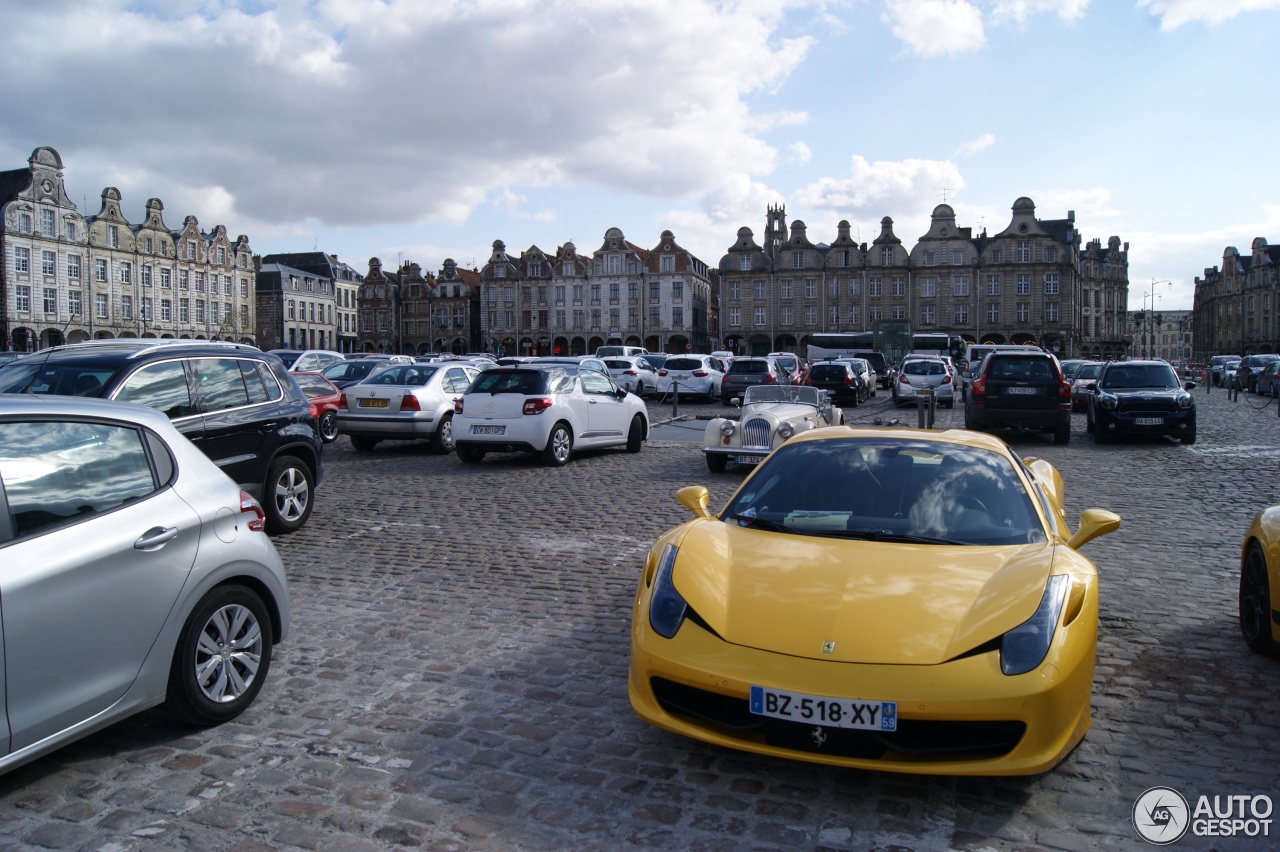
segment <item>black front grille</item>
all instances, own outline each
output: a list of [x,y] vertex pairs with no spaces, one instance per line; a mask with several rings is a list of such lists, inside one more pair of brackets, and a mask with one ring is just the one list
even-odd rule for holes
[[878,759],[890,753],[928,759],[954,759],[960,757],[997,757],[1013,751],[1025,733],[1026,725],[1019,721],[995,721],[973,722],[900,719],[895,732],[849,730],[778,720],[750,713],[748,701],[654,677],[650,685],[660,706],[669,713],[711,724],[728,736],[793,750],[853,758]]

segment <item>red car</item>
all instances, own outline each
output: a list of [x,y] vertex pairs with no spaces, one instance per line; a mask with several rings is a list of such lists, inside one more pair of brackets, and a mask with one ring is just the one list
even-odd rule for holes
[[324,443],[331,443],[337,439],[339,432],[336,413],[342,397],[342,391],[320,373],[310,372],[301,372],[292,374],[304,393],[316,410],[320,434]]

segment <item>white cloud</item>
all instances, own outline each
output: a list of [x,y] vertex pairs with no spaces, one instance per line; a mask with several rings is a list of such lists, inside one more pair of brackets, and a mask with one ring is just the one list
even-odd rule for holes
[[1083,16],[1089,4],[1089,0],[996,0],[991,16],[997,21],[1010,19],[1021,25],[1032,15],[1043,13],[1056,13],[1063,22],[1073,22]]
[[790,144],[787,149],[790,158],[792,162],[803,165],[809,162],[812,158],[812,152],[808,145],[802,141],[797,141]]
[[791,195],[791,200],[800,208],[846,211],[851,215],[872,215],[897,210],[899,214],[929,211],[940,201],[937,194],[945,188],[949,195],[963,188],[964,181],[957,168],[951,162],[913,159],[869,162],[858,154],[852,157],[849,177],[841,178],[823,178],[799,189]]
[[953,155],[953,157],[964,157],[971,156],[993,146],[996,140],[994,134],[990,133],[985,133],[975,139],[969,141],[962,144]]
[[911,53],[927,58],[956,55],[981,49],[986,44],[981,11],[967,0],[886,0],[881,20],[890,27],[894,35],[903,42]]
[[1160,30],[1168,32],[1188,23],[1199,22],[1217,25],[1246,12],[1280,8],[1280,0],[1138,0],[1138,7],[1148,9],[1151,15],[1160,19]]

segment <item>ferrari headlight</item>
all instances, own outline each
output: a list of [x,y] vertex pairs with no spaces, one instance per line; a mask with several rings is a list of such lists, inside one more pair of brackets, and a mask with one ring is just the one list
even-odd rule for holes
[[1042,599],[1035,613],[1024,623],[1009,631],[1002,637],[1000,654],[1002,672],[1006,675],[1019,675],[1035,669],[1043,660],[1051,644],[1070,584],[1070,578],[1066,575],[1054,575],[1049,577]]
[[785,440],[793,436],[795,432],[795,425],[789,421],[782,421],[777,428],[777,434]]
[[728,437],[733,435],[736,430],[736,424],[732,421],[726,420],[720,424],[720,431],[723,436]]
[[1101,407],[1108,410],[1113,410],[1117,408],[1118,402],[1118,398],[1112,395],[1104,394],[1100,394],[1099,397],[1098,402]]
[[674,563],[679,549],[674,544],[667,544],[660,559],[650,601],[650,622],[654,631],[665,638],[671,638],[675,635],[684,619],[687,608],[687,604],[674,587],[672,576]]

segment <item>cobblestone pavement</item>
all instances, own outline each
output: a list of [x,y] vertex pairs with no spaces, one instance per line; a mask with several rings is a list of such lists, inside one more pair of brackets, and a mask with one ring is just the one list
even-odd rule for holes
[[[559,470],[522,455],[489,456],[480,466],[430,454],[426,445],[381,444],[373,453],[355,453],[344,438],[330,447],[317,509],[305,531],[276,541],[290,574],[295,620],[257,704],[232,724],[197,733],[174,726],[160,710],[146,713],[0,778],[0,847],[78,849],[605,849],[659,847],[686,849],[964,849],[1141,847],[1130,812],[1143,790],[1165,784],[1187,795],[1280,794],[1280,662],[1250,654],[1238,635],[1236,601],[1239,541],[1255,510],[1280,500],[1280,425],[1274,404],[1199,390],[1199,443],[1188,448],[1164,440],[1095,446],[1077,413],[1071,444],[1057,447],[1047,435],[1009,436],[1017,451],[1055,462],[1065,475],[1070,518],[1091,505],[1114,509],[1125,518],[1121,530],[1084,548],[1101,570],[1101,624],[1093,726],[1083,744],[1055,771],[1031,779],[957,779],[843,770],[752,756],[679,738],[638,722],[627,700],[628,619],[642,554],[657,533],[687,517],[672,495],[682,484],[707,483],[720,506],[743,474],[710,475],[695,443],[653,442],[638,456],[613,451],[584,454]],[[914,409],[894,410],[884,393],[848,414],[849,421],[917,420]],[[939,427],[963,423],[958,409],[939,412]],[[684,413],[717,412],[719,405],[690,404]],[[1253,849],[1258,841],[1214,844]]]

